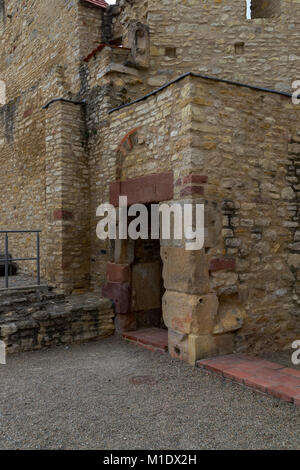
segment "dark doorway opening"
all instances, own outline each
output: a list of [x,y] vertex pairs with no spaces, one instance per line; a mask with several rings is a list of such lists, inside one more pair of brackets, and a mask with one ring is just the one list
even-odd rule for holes
[[136,315],[137,329],[150,327],[165,328],[162,315],[162,299],[165,289],[164,289],[162,273],[163,267],[163,263],[160,254],[160,240],[151,240],[151,211],[149,205],[148,209],[149,219],[149,228],[148,239],[139,239],[135,241],[134,252],[134,260],[131,267],[132,271],[132,310]]

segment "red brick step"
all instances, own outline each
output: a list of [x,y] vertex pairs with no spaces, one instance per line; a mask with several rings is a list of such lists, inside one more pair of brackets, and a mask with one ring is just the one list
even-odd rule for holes
[[231,355],[216,357],[198,361],[196,366],[203,370],[207,370],[225,378],[252,388],[253,389],[270,395],[279,399],[293,403],[300,407],[300,375],[299,371],[262,359],[242,354]]
[[135,331],[127,332],[122,335],[125,340],[132,342],[146,349],[163,353],[168,350],[168,333],[166,329],[162,329],[153,327],[154,328],[147,328]]

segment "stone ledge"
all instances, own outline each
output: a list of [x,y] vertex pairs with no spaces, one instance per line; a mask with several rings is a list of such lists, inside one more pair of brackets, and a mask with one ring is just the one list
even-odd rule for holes
[[197,362],[197,367],[201,369],[215,374],[224,378],[248,387],[255,390],[287,402],[293,403],[300,407],[300,372],[296,370],[271,362],[258,358],[241,354],[222,356],[209,359],[201,360]]
[[21,297],[15,295],[1,296],[0,309],[0,340],[5,341],[7,353],[35,350],[56,345],[93,340],[112,335],[114,331],[114,314],[111,301],[90,293],[66,297],[45,291],[42,293],[30,290],[22,292]]

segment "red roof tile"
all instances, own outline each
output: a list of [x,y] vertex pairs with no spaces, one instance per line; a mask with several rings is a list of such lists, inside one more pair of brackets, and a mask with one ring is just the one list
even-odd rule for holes
[[102,50],[103,48],[108,47],[114,49],[123,49],[130,50],[130,48],[125,47],[121,45],[114,45],[103,43],[101,44],[99,44],[87,57],[83,59],[85,61],[83,62],[88,62],[97,52]]
[[92,4],[96,6],[103,7],[101,8],[106,8],[110,5],[104,0],[85,0],[85,2]]

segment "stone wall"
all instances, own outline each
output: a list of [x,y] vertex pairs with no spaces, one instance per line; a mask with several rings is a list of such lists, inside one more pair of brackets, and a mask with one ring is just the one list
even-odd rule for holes
[[90,160],[91,224],[91,284],[94,289],[100,289],[105,281],[106,277],[106,263],[108,255],[108,246],[106,242],[101,242],[96,236],[96,226],[98,221],[95,216],[98,205],[110,201],[110,184],[120,179],[136,178],[147,174],[169,172],[173,172],[175,182],[183,174],[188,174],[190,170],[190,139],[188,133],[190,125],[182,125],[181,116],[182,112],[181,105],[189,93],[190,84],[181,81],[162,92],[136,104],[112,113],[102,125],[101,131],[91,137],[89,141]]
[[299,335],[299,312],[297,292],[298,281],[297,260],[297,233],[299,221],[297,215],[298,200],[297,157],[298,148],[296,143],[299,130],[299,106],[294,106],[288,97],[221,83],[192,78],[193,86],[192,94],[194,102],[190,109],[193,122],[192,136],[193,166],[198,173],[207,176],[207,182],[204,186],[204,197],[215,204],[217,212],[222,213],[222,238],[206,252],[211,288],[218,294],[220,311],[228,312],[232,303],[236,312],[243,308],[244,325],[234,336],[236,350],[254,350],[278,348],[286,346]]
[[[173,195],[167,198],[172,201],[206,203],[206,236],[205,249],[192,257],[173,242],[162,244],[166,293],[163,304],[165,321],[170,331],[170,347],[182,358],[191,361],[198,355],[235,351],[259,351],[265,349],[279,349],[288,345],[299,334],[298,317],[298,188],[298,140],[300,111],[287,96],[190,76],[183,79],[140,102],[113,112],[109,121],[91,147],[93,165],[91,173],[92,284],[96,290],[104,282],[108,245],[95,237],[96,220],[95,213],[99,201],[108,201],[114,193],[109,194],[109,183],[118,180],[125,181],[123,188],[132,188],[138,177],[172,170],[174,177]],[[198,322],[191,328],[188,318],[192,311]],[[197,306],[200,298],[202,305],[200,312]]]
[[41,349],[45,347],[95,340],[109,336],[114,333],[114,327],[113,320],[114,314],[109,300],[102,299],[91,294],[70,296],[58,295],[44,287],[40,289],[11,291],[0,294],[0,340],[5,341],[7,353],[11,353]]
[[[52,256],[53,245],[47,234],[55,216],[54,210],[64,211],[65,207],[56,204],[51,213],[51,195],[58,187],[53,176],[51,181],[54,186],[49,189],[49,159],[47,155],[52,136],[48,134],[46,120],[50,113],[41,108],[52,99],[61,98],[80,100],[81,91],[84,86],[84,76],[81,72],[81,59],[101,41],[102,9],[92,7],[84,1],[71,2],[64,0],[57,0],[50,2],[45,0],[20,2],[16,0],[3,3],[0,18],[0,79],[6,83],[6,104],[0,107],[0,158],[2,171],[0,177],[1,229],[42,229],[41,239],[42,275],[53,281],[53,272],[50,277],[45,266],[50,266],[48,256]],[[28,235],[10,236],[9,250],[14,257],[35,257],[35,237]],[[74,172],[80,172],[74,168],[70,175],[69,188],[80,191],[82,187]],[[30,262],[22,262],[19,268],[30,273],[35,273],[35,265]],[[65,131],[57,120],[50,131],[61,136]],[[76,197],[83,200],[78,212],[86,211],[87,198],[83,193]],[[79,123],[79,141],[82,146],[86,138],[86,132]],[[56,176],[62,172],[59,161],[56,161]],[[60,202],[72,206],[76,202],[68,204],[65,197],[60,194],[57,197],[65,200]],[[4,252],[4,240],[0,238],[0,252]],[[77,257],[82,255],[77,246],[73,251]],[[82,179],[87,178],[87,170],[83,170]],[[52,268],[61,278],[63,273],[57,273],[57,265]],[[89,263],[88,255],[83,258],[85,263]],[[75,281],[74,285],[82,287],[82,283]],[[85,283],[89,279],[85,269]],[[75,128],[77,116],[73,116]],[[76,152],[75,145],[70,153]],[[72,144],[66,139],[66,145]],[[86,230],[84,225],[79,230]],[[61,153],[57,147],[57,154]]]
[[[299,108],[292,105],[289,96],[189,76],[131,104],[136,99],[184,73],[190,71],[288,92],[299,71],[297,27],[300,5],[296,0],[284,0],[252,5],[254,18],[246,20],[246,1],[200,2],[196,0],[122,0],[105,11],[79,1],[56,0],[50,4],[46,0],[21,2],[15,1],[0,3],[0,79],[7,83],[7,103],[0,107],[0,155],[2,172],[0,179],[1,228],[42,229],[42,274],[55,286],[68,293],[91,289],[100,292],[106,280],[107,262],[118,264],[115,247],[96,238],[96,209],[101,202],[113,201],[118,189],[130,193],[133,201],[205,202],[207,237],[204,251],[190,258],[181,246],[161,243],[165,282],[164,317],[169,329],[169,344],[171,353],[192,362],[197,355],[233,350],[277,349],[287,345],[297,332],[299,289],[298,165],[299,149]],[[27,235],[10,242],[12,255],[34,256],[34,241]],[[173,314],[176,303],[195,319],[195,325]],[[166,195],[156,180],[171,174],[171,189]],[[109,112],[125,102],[128,106]]]
[[[297,27],[300,16],[300,6],[298,0],[279,0],[253,2],[252,20],[246,18],[246,0],[222,0],[215,2],[192,0],[184,2],[180,0],[149,0],[141,4],[140,0],[129,1],[119,0],[120,13],[119,24],[121,24],[125,43],[130,22],[130,19],[148,24],[151,33],[150,66],[146,79],[149,86],[159,86],[183,72],[195,71],[200,73],[286,91],[291,90],[291,82],[299,76],[298,38]],[[120,35],[120,26],[116,26],[116,35]]]
[[90,257],[89,222],[89,206],[90,202],[89,179],[89,170],[86,152],[86,132],[84,119],[85,113],[84,105],[71,103],[64,101],[59,101],[49,105],[46,111],[46,194],[47,223],[46,236],[47,261],[46,272],[47,280],[53,285],[69,293],[89,287]]

